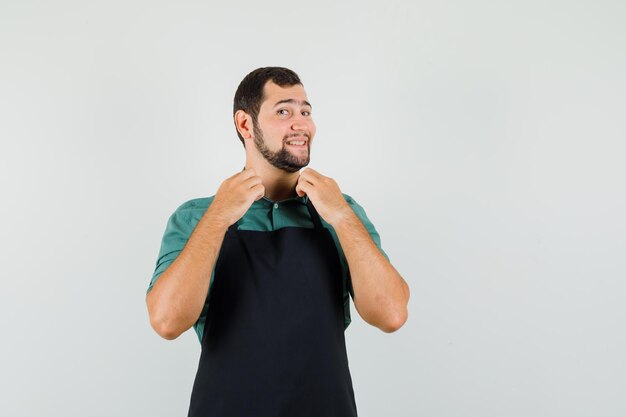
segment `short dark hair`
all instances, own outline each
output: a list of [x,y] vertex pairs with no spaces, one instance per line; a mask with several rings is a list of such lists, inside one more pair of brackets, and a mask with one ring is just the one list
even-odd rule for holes
[[[297,85],[303,85],[295,71],[282,67],[263,67],[250,72],[240,83],[235,93],[233,107],[233,117],[238,110],[242,110],[251,116],[255,126],[257,125],[258,115],[260,108],[264,98],[263,93],[265,85],[269,80],[282,87]],[[244,140],[237,129],[237,134],[245,148]]]

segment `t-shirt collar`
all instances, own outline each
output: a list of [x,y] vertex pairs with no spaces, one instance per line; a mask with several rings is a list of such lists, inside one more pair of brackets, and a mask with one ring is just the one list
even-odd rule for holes
[[[278,203],[282,203],[282,202],[294,200],[299,201],[304,204],[308,204],[308,195],[304,195],[306,196],[300,197],[298,196],[279,201]],[[277,203],[277,202],[271,200],[265,196],[261,198],[272,204]],[[243,172],[245,169],[245,165],[242,170]]]
[[265,196],[262,197],[263,200],[272,204],[277,203],[281,203],[294,200],[297,201],[301,202],[303,204],[307,204],[308,202],[308,195],[306,195],[302,197],[297,196],[289,198],[276,202],[272,200],[271,200]]

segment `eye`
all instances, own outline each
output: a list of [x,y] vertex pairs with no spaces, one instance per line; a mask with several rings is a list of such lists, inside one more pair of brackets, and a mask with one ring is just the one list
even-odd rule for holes
[[302,113],[301,114],[306,117],[310,116],[311,114],[311,112],[309,111],[302,111]]
[[277,112],[277,114],[282,115],[289,115],[289,110],[285,109],[279,109]]

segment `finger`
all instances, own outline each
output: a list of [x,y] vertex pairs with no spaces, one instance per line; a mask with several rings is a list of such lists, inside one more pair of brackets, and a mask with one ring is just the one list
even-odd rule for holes
[[306,171],[315,175],[320,175],[320,173],[314,169],[310,167],[306,167],[303,171]]
[[256,185],[262,183],[262,180],[260,176],[253,176],[244,180],[243,184],[249,188],[251,188]]
[[302,197],[306,195],[306,193],[300,189],[299,185],[297,185],[295,190],[296,190],[297,195],[300,197]]
[[257,201],[262,198],[265,194],[265,188],[262,184],[258,184],[251,188],[251,191],[255,197],[255,201]]
[[311,179],[306,177],[300,176],[298,179],[298,184],[309,184],[310,186],[314,186],[314,184],[311,180]]
[[247,178],[252,175],[254,174],[254,170],[250,169],[245,169],[245,170],[237,172],[228,178],[230,180],[234,180],[240,178]]
[[302,171],[300,175],[301,176],[303,176],[311,181],[314,181],[321,178],[322,176],[320,173],[313,169],[308,167]]
[[304,181],[306,181],[312,184],[317,184],[322,182],[322,178],[319,177],[321,176],[316,176],[315,174],[311,173],[307,173],[303,175],[300,175],[300,178]]
[[297,193],[298,191],[302,192],[310,197],[311,197],[311,192],[314,192],[314,186],[310,183],[306,181],[300,181],[297,186],[296,189]]
[[256,171],[254,169],[250,168],[246,168],[241,172],[236,175],[240,175],[242,179],[247,179],[251,177],[256,175]]

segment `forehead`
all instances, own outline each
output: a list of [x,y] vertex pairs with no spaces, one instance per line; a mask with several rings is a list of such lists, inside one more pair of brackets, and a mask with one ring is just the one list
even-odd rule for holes
[[264,87],[263,96],[264,98],[261,107],[273,106],[280,101],[286,100],[309,101],[303,86],[299,84],[290,86],[281,87],[269,80]]

